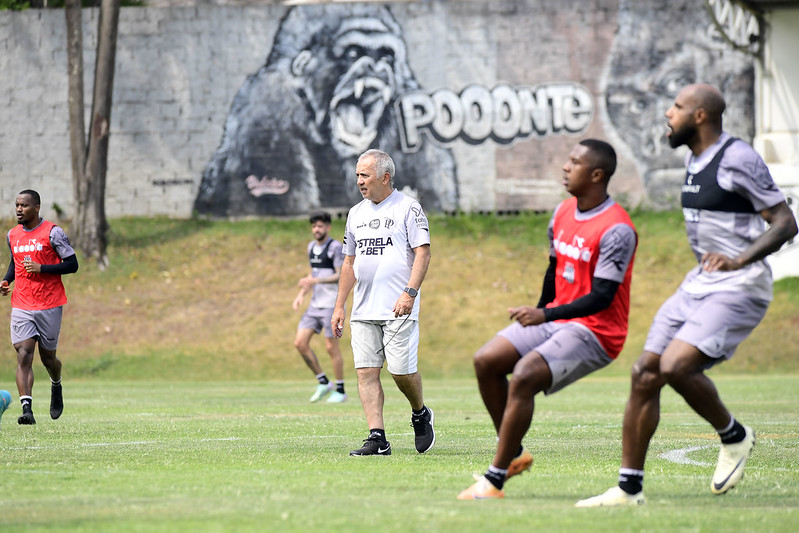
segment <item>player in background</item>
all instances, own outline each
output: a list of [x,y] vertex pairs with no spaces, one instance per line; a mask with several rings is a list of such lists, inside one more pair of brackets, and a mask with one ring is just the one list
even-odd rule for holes
[[[313,403],[326,398],[329,403],[340,403],[347,400],[344,384],[343,362],[338,340],[332,329],[331,320],[335,303],[341,267],[343,261],[342,244],[329,236],[331,225],[331,215],[325,212],[313,213],[310,218],[311,230],[314,239],[308,243],[307,249],[310,266],[310,273],[298,281],[300,289],[292,305],[295,311],[301,307],[305,294],[311,291],[311,300],[298,325],[294,345],[318,381],[317,388],[309,400]],[[335,386],[327,377],[310,345],[310,341],[313,335],[324,331],[325,346],[331,360],[336,381]]]
[[696,84],[683,88],[667,111],[669,144],[673,149],[685,144],[689,148],[685,161],[687,172],[681,196],[687,236],[698,263],[686,276],[677,290],[660,308],[652,322],[643,352],[633,367],[631,390],[624,415],[622,434],[622,459],[618,485],[600,495],[577,502],[577,507],[622,506],[644,504],[643,482],[646,453],[660,419],[660,390],[668,384],[718,433],[721,443],[718,461],[710,485],[712,493],[722,494],[734,487],[743,476],[744,466],[755,444],[755,434],[751,428],[740,423],[723,404],[713,383],[703,372],[732,356],[736,348],[761,321],[772,298],[772,274],[765,258],[798,233],[796,221],[782,194],[774,183],[764,162],[748,144],[722,131],[722,115],[726,105],[721,92],[711,85]]
[[350,210],[347,220],[343,245],[345,255],[332,324],[337,336],[341,336],[345,320],[344,303],[354,287],[353,307],[350,320],[354,362],[358,379],[358,391],[370,431],[362,447],[349,453],[355,456],[391,454],[391,446],[386,437],[383,416],[384,393],[379,375],[384,363],[399,389],[409,401],[412,410],[411,423],[414,430],[416,450],[421,454],[430,450],[435,443],[434,414],[424,403],[421,375],[417,368],[418,360],[420,289],[430,263],[430,242],[428,221],[419,203],[394,188],[395,164],[388,154],[379,150],[368,150],[359,157],[356,167],[356,183],[364,199]]
[[17,423],[27,425],[36,423],[32,408],[32,392],[34,381],[33,362],[37,343],[40,358],[51,379],[50,417],[54,419],[59,418],[63,411],[63,399],[61,379],[62,364],[56,354],[62,319],[62,306],[68,302],[60,276],[76,272],[79,265],[75,254],[64,231],[58,226],[40,218],[40,195],[34,190],[22,190],[16,198],[16,215],[19,225],[10,230],[7,237],[11,255],[11,259],[8,270],[0,284],[0,294],[5,295],[11,292],[10,283],[15,283],[11,299],[12,308],[10,326],[12,343],[17,353],[16,379],[22,410]]
[[522,447],[522,440],[531,425],[535,396],[539,393],[552,394],[590,373],[611,363],[621,351],[627,335],[631,278],[637,239],[636,231],[626,211],[607,194],[608,183],[616,168],[616,155],[611,145],[601,140],[585,139],[573,148],[563,168],[563,185],[571,196],[556,207],[549,224],[550,256],[538,307],[522,306],[508,309],[512,324],[499,332],[474,355],[474,366],[481,395],[498,435],[498,443],[495,455],[485,474],[457,496],[461,500],[503,498],[505,480],[530,468],[533,461],[532,453]]

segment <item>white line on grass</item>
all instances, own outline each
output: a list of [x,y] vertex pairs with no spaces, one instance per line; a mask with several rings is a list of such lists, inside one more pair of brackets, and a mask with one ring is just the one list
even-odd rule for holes
[[[127,441],[125,442],[111,442],[89,443],[81,443],[80,447],[97,447],[120,446],[134,446],[158,444],[164,443],[166,441]],[[201,442],[232,441],[241,440],[239,437],[227,437],[225,438],[209,438],[197,439]],[[38,449],[46,449],[51,447],[39,446],[31,446],[24,449],[31,449],[29,450]]]
[[678,464],[683,464],[699,466],[711,466],[712,463],[697,461],[688,457],[688,454],[697,451],[705,449],[714,448],[716,445],[708,445],[702,446],[692,447],[668,451],[660,454],[659,457]]

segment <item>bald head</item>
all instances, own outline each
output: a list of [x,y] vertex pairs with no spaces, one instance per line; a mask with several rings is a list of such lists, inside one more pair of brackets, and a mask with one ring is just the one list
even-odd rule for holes
[[726,107],[726,103],[722,94],[716,87],[708,84],[693,84],[684,88],[681,92],[684,92],[687,101],[691,103],[693,110],[703,108],[707,116],[708,122],[717,125],[721,129],[722,119],[722,115]]

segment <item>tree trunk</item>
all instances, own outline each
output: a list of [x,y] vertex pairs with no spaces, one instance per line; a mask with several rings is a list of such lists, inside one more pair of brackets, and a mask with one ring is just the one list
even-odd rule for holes
[[66,0],[66,11],[68,35],[69,73],[70,142],[73,168],[73,188],[77,210],[73,222],[73,243],[88,257],[94,258],[102,270],[108,266],[107,247],[107,233],[108,227],[105,211],[105,196],[106,180],[117,34],[120,8],[120,0],[102,0],[98,23],[98,39],[91,118],[87,147],[83,111],[83,88],[82,33],[80,0]]

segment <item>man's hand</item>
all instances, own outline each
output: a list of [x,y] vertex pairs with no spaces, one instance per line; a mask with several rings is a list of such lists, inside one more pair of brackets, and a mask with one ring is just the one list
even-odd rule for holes
[[520,306],[522,307],[509,308],[508,310],[511,320],[517,320],[521,325],[526,326],[537,325],[545,322],[545,317],[543,309],[527,306]]
[[314,285],[318,283],[318,279],[309,275],[302,278],[298,281],[298,286],[303,289],[307,290],[311,289]]
[[331,326],[333,330],[334,334],[336,338],[341,338],[343,334],[344,325],[345,319],[345,312],[343,308],[336,307],[333,314],[331,318]]
[[7,280],[3,280],[0,284],[0,293],[4,296],[8,295],[10,292],[10,288],[9,284]]
[[23,259],[23,266],[27,273],[41,273],[41,264],[34,262],[28,258]]
[[412,311],[414,303],[414,298],[405,292],[403,292],[395,303],[393,310],[395,318],[406,315],[410,314]]
[[711,253],[705,253],[702,258],[702,269],[707,272],[724,271],[731,271],[739,269],[742,265],[737,261],[719,253],[713,252]]

